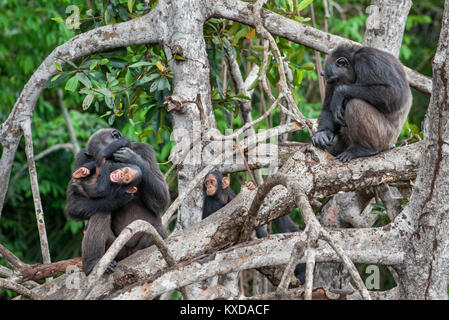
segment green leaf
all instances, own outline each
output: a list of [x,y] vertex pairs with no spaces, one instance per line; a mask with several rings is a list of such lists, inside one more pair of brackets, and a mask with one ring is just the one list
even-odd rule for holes
[[303,71],[297,69],[295,70],[294,79],[294,84],[295,86],[299,86],[301,84],[303,77]]
[[133,12],[133,8],[135,3],[135,0],[128,0],[128,9],[131,14]]
[[115,120],[116,116],[117,115],[113,114],[108,118],[108,123],[111,127],[112,126]]
[[311,4],[314,1],[312,0],[304,0],[300,2],[298,6],[298,10],[301,11]]
[[63,22],[65,21],[61,18],[57,17],[55,18],[51,18],[51,20],[59,22]]
[[115,105],[114,106],[114,102],[113,97],[111,97],[105,96],[105,102],[108,107],[108,108],[113,109]]
[[244,36],[245,36],[251,32],[252,31],[248,28],[250,27],[245,26],[245,27],[238,31],[234,37],[232,43],[233,46],[235,46],[237,45],[239,40]]
[[151,84],[150,88],[150,92],[155,92],[158,88],[159,82],[162,80],[160,79],[159,79],[155,81]]
[[312,62],[308,62],[306,63],[301,66],[300,65],[300,69],[307,70],[315,70],[315,64]]
[[186,59],[181,56],[177,55],[176,55],[172,57],[174,58],[172,59],[180,61],[185,61]]
[[72,76],[67,82],[65,88],[65,90],[72,92],[75,92],[77,90],[79,82],[76,76]]
[[51,80],[53,82],[57,80],[62,74],[58,74],[54,76],[53,76]]
[[[61,84],[66,82],[70,76],[69,74],[60,74],[55,76],[54,76],[52,80],[47,82],[45,85],[45,88],[53,88]],[[60,77],[57,77],[58,76]]]
[[105,88],[98,88],[95,90],[101,93],[106,97],[111,98],[113,97],[112,93],[109,89]]
[[140,61],[138,62],[133,64],[128,67],[131,68],[136,68],[144,66],[151,66],[154,64],[146,61]]
[[98,60],[95,60],[90,64],[89,69],[91,70],[95,69],[98,64]]
[[61,72],[63,72],[62,66],[57,62],[55,62],[53,63],[57,70]]
[[241,99],[247,100],[251,100],[251,98],[247,96],[246,97],[243,93],[239,93],[234,97]]
[[128,69],[125,75],[125,82],[126,86],[129,86],[133,81],[133,79],[131,71]]
[[171,88],[170,84],[167,78],[165,77],[164,77],[160,79],[158,83],[158,89],[159,91],[163,91],[165,89],[170,90]]
[[88,94],[84,99],[82,105],[83,110],[87,110],[89,108],[93,101],[95,96],[91,93],[92,94]]
[[230,29],[229,28],[228,34],[231,36],[233,36],[238,30],[240,26],[240,23],[234,22]]
[[65,62],[70,65],[74,68],[76,69],[78,68],[76,64],[75,64],[71,61],[61,57],[59,57],[57,58]]
[[88,88],[91,88],[92,86],[91,82],[87,76],[83,73],[76,73],[76,75],[75,75],[78,80]]
[[264,51],[264,47],[261,45],[254,45],[250,48],[255,51],[262,52]]

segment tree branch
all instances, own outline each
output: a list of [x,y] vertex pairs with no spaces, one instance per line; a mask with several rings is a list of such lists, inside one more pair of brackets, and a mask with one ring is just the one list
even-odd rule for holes
[[[324,32],[289,19],[268,10],[262,9],[263,24],[267,31],[276,36],[282,37],[294,42],[316,50],[326,54],[332,49],[342,43],[356,43],[350,40]],[[252,5],[242,1],[234,0],[224,0],[218,2],[214,7],[212,16],[222,18],[233,20],[249,26],[255,27],[255,23],[252,11]],[[429,78],[411,69],[404,67],[407,75],[408,80],[411,86],[418,90],[428,94],[432,93],[432,80]]]

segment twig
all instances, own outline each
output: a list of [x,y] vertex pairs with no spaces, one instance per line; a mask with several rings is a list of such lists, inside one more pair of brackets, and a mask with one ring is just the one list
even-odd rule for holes
[[293,113],[301,119],[300,123],[307,127],[311,133],[313,129],[309,124],[306,118],[302,114],[299,110],[294,100],[288,85],[285,73],[283,60],[281,54],[273,37],[265,28],[263,25],[263,22],[261,14],[263,5],[267,0],[257,0],[255,4],[253,4],[254,23],[256,28],[256,31],[269,41],[270,46],[272,49],[278,65],[278,71],[280,78],[280,87],[286,98],[288,105],[288,109],[293,111]]
[[8,262],[13,268],[18,269],[19,269],[26,265],[24,262],[23,262],[18,258],[10,251],[7,248],[0,244],[0,256]]
[[[325,84],[324,79],[321,75],[322,69],[321,61],[320,52],[314,49],[314,53],[316,61],[317,72],[319,87],[320,92],[321,102],[324,103],[325,89]],[[311,13],[312,19],[312,25],[315,29],[316,27],[314,8],[313,3],[311,3],[310,6]],[[323,1],[326,2],[326,0]]]
[[247,158],[244,153],[244,151],[241,147],[238,141],[236,141],[236,146],[240,153],[244,162],[245,168],[246,166],[247,171],[250,176],[252,181],[258,186],[258,183],[253,175],[251,170],[249,167],[248,163]]
[[263,120],[268,117],[268,116],[279,103],[282,98],[283,98],[283,94],[280,94],[267,111],[261,116],[257,119],[247,123],[232,134],[230,135],[225,135],[217,137],[207,137],[211,140],[230,140],[236,138],[246,130],[252,127]]
[[329,13],[327,0],[323,0],[324,14],[324,29],[327,34],[328,32],[328,19],[330,18],[330,14]]
[[31,128],[31,120],[23,121],[22,128],[24,133],[25,143],[25,149],[27,157],[28,162],[28,166],[33,197],[39,234],[42,254],[44,263],[51,263],[49,248],[45,225],[42,205],[39,190],[37,175],[34,158],[33,144]]
[[22,285],[18,284],[13,281],[6,279],[1,279],[0,277],[0,288],[11,290],[18,293],[26,298],[28,298],[34,300],[41,300],[41,297],[35,293],[28,289]]
[[342,248],[334,243],[331,238],[328,232],[324,229],[322,229],[321,237],[328,243],[340,258],[352,277],[358,290],[362,296],[364,300],[371,300],[370,295],[363,282],[354,264],[347,256],[344,252]]

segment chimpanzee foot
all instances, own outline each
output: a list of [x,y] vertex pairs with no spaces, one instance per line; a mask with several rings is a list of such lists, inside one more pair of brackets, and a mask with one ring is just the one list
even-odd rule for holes
[[117,265],[117,261],[115,260],[113,260],[110,265],[109,265],[105,271],[108,274],[112,274],[110,273],[114,272],[116,265]]
[[363,148],[353,146],[336,156],[336,158],[343,162],[348,162],[353,159],[363,157],[373,156],[379,153],[376,151],[370,151]]
[[343,162],[348,162],[356,157],[354,155],[351,151],[345,151],[337,155],[337,160],[338,159]]

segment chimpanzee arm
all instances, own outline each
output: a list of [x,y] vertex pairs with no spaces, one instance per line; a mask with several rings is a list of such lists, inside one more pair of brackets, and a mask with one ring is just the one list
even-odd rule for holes
[[73,178],[69,183],[67,191],[67,197],[66,206],[64,210],[65,213],[68,217],[79,220],[89,219],[94,214],[99,212],[110,213],[132,200],[135,195],[126,193],[117,198],[106,197],[91,199],[79,193],[75,183],[74,184]]
[[96,165],[97,167],[101,167],[103,163],[103,160],[106,159],[111,158],[116,151],[123,147],[128,147],[132,146],[130,140],[126,137],[122,137],[112,142],[106,146],[99,152],[98,153],[95,160],[96,160]]
[[142,171],[142,180],[137,193],[147,208],[149,209],[157,215],[161,215],[169,203],[169,196],[168,187],[155,159],[153,149],[150,145],[143,143],[132,143],[131,148],[122,148],[114,153],[114,160],[119,162],[137,165]]
[[350,85],[341,85],[336,92],[338,96],[343,96],[347,98],[355,98],[363,100],[369,103],[383,113],[389,113],[398,110],[407,102],[408,96],[408,84],[404,70],[396,58],[384,52],[373,51],[373,48],[366,47],[356,52],[353,59],[356,82]]
[[72,171],[75,171],[81,167],[85,167],[88,164],[95,160],[93,157],[88,154],[87,155],[87,150],[84,148],[77,153],[75,159],[74,170]]
[[313,135],[312,140],[313,145],[322,149],[326,149],[327,146],[331,146],[336,132],[340,129],[340,125],[336,123],[334,118],[334,114],[331,108],[331,103],[335,88],[333,85],[326,84],[326,93],[324,102],[322,108],[322,110],[318,118],[318,128],[317,132]]

